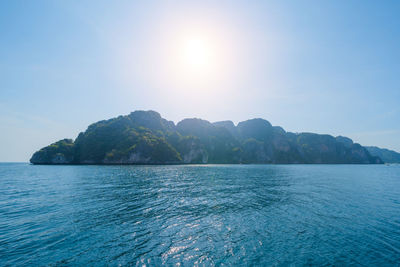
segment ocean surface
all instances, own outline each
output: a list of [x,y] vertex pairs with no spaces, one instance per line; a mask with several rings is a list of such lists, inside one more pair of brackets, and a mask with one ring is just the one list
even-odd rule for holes
[[198,266],[301,266],[305,265],[328,266],[400,266],[400,165],[235,165],[138,166],[36,166],[23,163],[9,164],[4,162],[0,167],[0,266],[158,266],[163,265]]

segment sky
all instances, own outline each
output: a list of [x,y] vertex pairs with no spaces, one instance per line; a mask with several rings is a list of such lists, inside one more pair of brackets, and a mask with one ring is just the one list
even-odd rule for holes
[[93,122],[127,114],[135,110],[156,110],[165,118],[176,123],[185,118],[197,117],[211,121],[231,120],[235,123],[252,118],[263,118],[292,132],[312,132],[346,136],[363,145],[374,145],[400,151],[400,1],[159,1],[37,1],[7,0],[0,3],[0,162],[28,161],[33,152],[62,138],[75,138]]

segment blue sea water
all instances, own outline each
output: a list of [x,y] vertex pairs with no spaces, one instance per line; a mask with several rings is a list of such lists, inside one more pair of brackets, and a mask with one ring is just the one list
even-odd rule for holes
[[400,166],[372,165],[209,165],[175,166],[37,166],[26,164],[4,164],[0,165],[0,266],[126,266],[194,265],[217,266],[301,266],[306,265],[329,266],[398,266],[400,262]]

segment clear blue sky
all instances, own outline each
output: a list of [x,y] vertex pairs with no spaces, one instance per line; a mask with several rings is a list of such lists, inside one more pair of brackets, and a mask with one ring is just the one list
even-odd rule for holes
[[[292,132],[313,132],[347,136],[364,145],[375,145],[400,151],[400,1],[246,1],[112,1],[0,1],[0,161],[28,161],[34,151],[50,143],[66,137],[74,138],[91,123],[140,109],[159,111],[163,117],[177,122],[185,117],[198,117],[212,121],[231,119],[234,123],[259,116]],[[181,68],[174,69],[179,51],[179,38],[198,33],[208,39],[209,44],[219,46],[212,58],[219,69],[209,76],[191,78]]]

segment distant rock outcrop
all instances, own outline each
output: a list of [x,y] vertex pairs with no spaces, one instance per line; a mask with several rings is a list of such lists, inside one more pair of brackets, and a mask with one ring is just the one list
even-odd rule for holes
[[31,163],[38,164],[67,164],[75,162],[74,153],[75,148],[73,140],[69,139],[63,139],[48,146],[34,153],[30,160]]
[[75,140],[65,139],[52,144],[34,153],[30,161],[34,164],[181,164],[196,163],[200,164],[211,163],[343,163],[370,164],[383,163],[379,155],[371,155],[367,149],[345,137],[305,133],[298,134],[287,132],[279,126],[272,126],[266,119],[253,119],[241,122],[236,127],[232,121],[224,121],[212,123],[199,119],[184,119],[176,125],[171,121],[165,120],[156,111],[135,111],[128,115],[106,120],[100,121],[89,126],[85,132],[80,133]]
[[366,148],[371,155],[381,158],[385,163],[400,163],[400,153],[396,152],[392,150],[385,149],[373,146],[367,146]]

